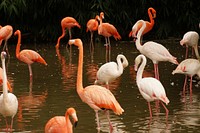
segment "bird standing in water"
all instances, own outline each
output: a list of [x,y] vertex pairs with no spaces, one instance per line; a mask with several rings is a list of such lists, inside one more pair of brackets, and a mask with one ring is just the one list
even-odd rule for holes
[[109,90],[104,87],[97,85],[91,85],[84,88],[83,87],[83,83],[82,79],[83,73],[83,45],[81,40],[79,39],[72,39],[70,40],[69,41],[69,45],[71,45],[73,44],[78,47],[79,51],[78,67],[77,78],[76,89],[78,94],[83,102],[87,103],[95,112],[96,114],[97,125],[97,129],[100,130],[100,126],[98,114],[98,111],[103,110],[104,110],[106,115],[109,122],[111,132],[113,129],[113,127],[110,120],[108,111],[111,110],[116,114],[119,115],[123,113],[124,111],[113,95],[110,90]]

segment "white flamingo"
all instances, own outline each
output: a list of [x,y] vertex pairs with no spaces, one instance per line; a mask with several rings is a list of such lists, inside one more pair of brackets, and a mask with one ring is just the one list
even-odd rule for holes
[[192,46],[195,52],[195,54],[198,60],[199,58],[198,46],[199,34],[197,32],[193,31],[188,31],[190,32],[185,33],[181,41],[180,42],[181,45],[183,46],[185,43],[186,47],[185,59],[188,58],[188,49],[189,45],[191,48]]
[[14,94],[10,93],[8,93],[7,84],[7,77],[6,73],[5,62],[6,52],[1,52],[2,67],[3,71],[3,94],[1,94],[0,99],[0,112],[5,118],[6,124],[7,130],[8,132],[8,125],[6,117],[7,119],[7,117],[11,117],[12,121],[11,119],[10,131],[11,129],[12,131],[13,119],[17,112],[18,108],[18,102],[17,98]]
[[145,21],[141,20],[138,21],[141,21],[143,23],[142,26],[142,27],[139,31],[137,35],[136,46],[137,48],[140,52],[141,53],[152,60],[154,65],[155,77],[155,78],[159,80],[159,73],[158,66],[158,62],[163,61],[168,61],[175,64],[179,64],[178,63],[175,57],[171,55],[167,49],[165,47],[158,43],[151,41],[146,42],[144,45],[141,45],[141,37],[144,30],[146,26]]
[[[143,97],[148,103],[149,110],[150,114],[150,118],[152,118],[152,115],[150,102],[155,100],[159,100],[163,102],[160,102],[162,104],[166,111],[166,119],[168,116],[168,112],[169,112],[165,105],[164,106],[163,101],[166,105],[169,103],[169,100],[166,95],[165,90],[163,86],[160,81],[154,78],[150,77],[142,78],[142,76],[146,63],[146,58],[145,56],[141,54],[142,55],[138,55],[135,60],[135,69],[137,72],[136,78],[136,82],[140,92]],[[140,67],[139,65],[140,63]]]
[[97,79],[95,80],[95,84],[104,83],[107,85],[108,88],[109,83],[122,75],[124,68],[128,66],[128,61],[124,55],[120,54],[119,54],[116,59],[117,60],[117,64],[116,62],[109,62],[102,65],[97,72]]
[[190,76],[190,94],[192,91],[192,77],[197,74],[200,78],[200,64],[199,60],[195,59],[193,59],[189,58],[191,59],[186,59],[182,61],[172,73],[173,74],[184,74],[185,76],[185,80],[183,88],[183,92],[185,93],[185,89],[187,81],[187,76]]

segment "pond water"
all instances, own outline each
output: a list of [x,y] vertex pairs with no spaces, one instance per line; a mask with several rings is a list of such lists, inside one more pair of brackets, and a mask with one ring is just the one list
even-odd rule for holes
[[[191,95],[188,90],[185,95],[182,95],[182,89],[185,76],[183,75],[171,75],[172,71],[176,68],[176,65],[166,62],[159,62],[160,80],[165,88],[170,103],[166,106],[169,110],[168,121],[165,116],[165,111],[160,105],[160,110],[158,113],[155,109],[155,102],[150,103],[153,109],[153,117],[150,121],[148,106],[147,103],[140,94],[136,84],[136,73],[134,70],[134,59],[139,53],[133,42],[112,42],[111,45],[110,57],[106,59],[106,49],[102,42],[95,43],[94,54],[89,49],[89,43],[84,43],[84,55],[83,78],[83,85],[86,86],[93,84],[95,80],[98,68],[108,60],[116,62],[116,58],[118,54],[124,54],[129,62],[129,66],[125,68],[122,76],[111,83],[109,88],[121,105],[125,111],[122,115],[118,116],[111,111],[110,112],[110,118],[114,128],[113,133],[118,133],[149,132],[153,133],[162,132],[199,132],[200,124],[200,91],[197,80],[193,80],[193,91]],[[49,66],[45,66],[37,63],[32,64],[33,74],[32,84],[29,79],[29,73],[27,65],[17,60],[15,56],[15,45],[10,43],[9,47],[10,59],[6,61],[8,79],[11,83],[14,93],[17,97],[19,102],[18,112],[14,118],[13,128],[13,132],[29,132],[40,133],[44,132],[44,128],[47,121],[52,117],[65,114],[66,108],[73,107],[76,109],[79,120],[77,127],[73,129],[75,133],[93,133],[97,132],[96,126],[95,113],[89,106],[81,101],[76,91],[76,80],[78,56],[78,52],[77,47],[72,46],[71,56],[64,45],[66,44],[62,44],[59,51],[56,51],[55,44],[22,44],[21,49],[32,49],[38,52],[45,59]],[[157,40],[157,42],[162,43],[169,50],[172,55],[176,56],[179,62],[184,59],[185,52],[185,48],[179,45],[179,39],[172,39],[170,40]],[[101,128],[101,133],[105,132],[109,132],[108,122],[103,112],[99,113]],[[144,76],[154,76],[153,63],[148,59],[145,69]],[[6,127],[4,119],[1,114],[0,119],[0,132],[4,132]]]

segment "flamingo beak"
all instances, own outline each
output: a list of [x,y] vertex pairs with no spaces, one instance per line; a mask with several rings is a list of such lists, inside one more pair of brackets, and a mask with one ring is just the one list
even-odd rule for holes
[[74,124],[75,129],[78,123],[78,121],[75,121]]

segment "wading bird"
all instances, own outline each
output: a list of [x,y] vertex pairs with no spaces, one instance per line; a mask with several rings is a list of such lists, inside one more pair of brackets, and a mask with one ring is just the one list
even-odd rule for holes
[[7,84],[7,77],[5,64],[6,52],[2,51],[4,52],[1,52],[1,57],[3,73],[3,94],[0,95],[0,115],[1,113],[4,117],[5,118],[7,131],[8,131],[9,126],[8,124],[7,117],[11,117],[11,120],[10,131],[12,131],[13,119],[17,112],[18,108],[18,102],[17,98],[13,93],[9,93],[8,91]]
[[82,79],[83,73],[83,45],[81,40],[79,39],[71,39],[73,40],[69,40],[69,45],[71,45],[73,44],[78,47],[79,51],[78,67],[77,78],[77,82],[76,89],[77,87],[77,92],[83,102],[87,103],[95,112],[96,113],[97,127],[98,125],[97,129],[100,130],[100,125],[99,121],[98,112],[100,110],[104,110],[110,125],[110,130],[113,130],[113,127],[110,120],[108,111],[111,110],[116,114],[119,115],[123,113],[124,111],[113,95],[110,90],[109,90],[104,87],[97,85],[91,85],[84,88],[83,87],[83,83]]
[[[146,25],[146,27],[143,32],[142,35],[142,36],[148,32],[153,28],[154,24],[154,20],[156,17],[156,10],[154,8],[150,7],[149,9],[148,7],[148,13],[150,21],[149,23],[149,21],[145,21]],[[141,21],[138,21],[133,25],[132,30],[129,34],[129,38],[130,37],[132,36],[134,39],[135,42],[136,38],[138,32],[142,26],[142,25]]]
[[168,112],[169,112],[165,105],[164,106],[163,101],[166,105],[169,103],[169,100],[166,95],[165,90],[163,86],[160,81],[154,78],[150,77],[146,77],[144,78],[142,77],[143,73],[146,63],[146,58],[145,56],[141,54],[142,55],[138,55],[135,60],[135,69],[137,72],[136,78],[136,82],[140,92],[143,97],[148,103],[149,110],[150,114],[150,118],[152,118],[152,114],[150,102],[153,101],[158,100],[163,102],[160,102],[162,104],[166,111],[166,118],[168,118]]
[[124,68],[128,66],[128,61],[124,55],[120,54],[117,57],[117,63],[115,62],[108,62],[102,65],[97,72],[97,76],[95,82],[95,84],[104,83],[108,86],[106,87],[109,88],[109,83],[122,75]]
[[188,58],[188,47],[190,46],[194,49],[195,53],[197,59],[199,59],[198,44],[199,38],[199,34],[197,32],[193,31],[188,31],[190,32],[185,33],[181,41],[180,40],[180,44],[183,46],[184,44],[186,46],[185,59]]
[[67,27],[69,34],[69,39],[72,39],[71,28],[75,27],[75,26],[79,28],[81,28],[81,27],[77,21],[72,17],[66,17],[61,20],[62,34],[58,39],[57,41],[56,48],[59,48],[60,43],[60,39],[61,39],[65,36],[66,32],[65,30]]
[[52,118],[46,123],[45,128],[45,133],[73,133],[73,126],[71,122],[69,117],[71,116],[73,120],[74,126],[76,127],[78,120],[75,109],[71,107],[72,108],[68,108],[66,111],[65,116],[56,116]]
[[162,45],[158,43],[151,41],[146,42],[143,46],[141,43],[141,36],[146,26],[146,23],[142,20],[140,20],[143,24],[137,35],[136,46],[137,48],[140,52],[142,54],[149,58],[153,61],[154,66],[155,78],[159,80],[159,73],[158,66],[158,62],[162,61],[166,61],[170,62],[174,64],[178,64],[178,63],[175,57],[171,55],[167,49]]
[[35,62],[41,63],[42,64],[47,65],[46,61],[35,51],[33,50],[25,49],[21,51],[20,52],[21,38],[21,32],[22,31],[18,30],[16,31],[15,31],[14,35],[18,35],[18,40],[16,48],[16,58],[25,63],[28,65],[29,71],[30,79],[32,79],[32,71],[31,64]]

